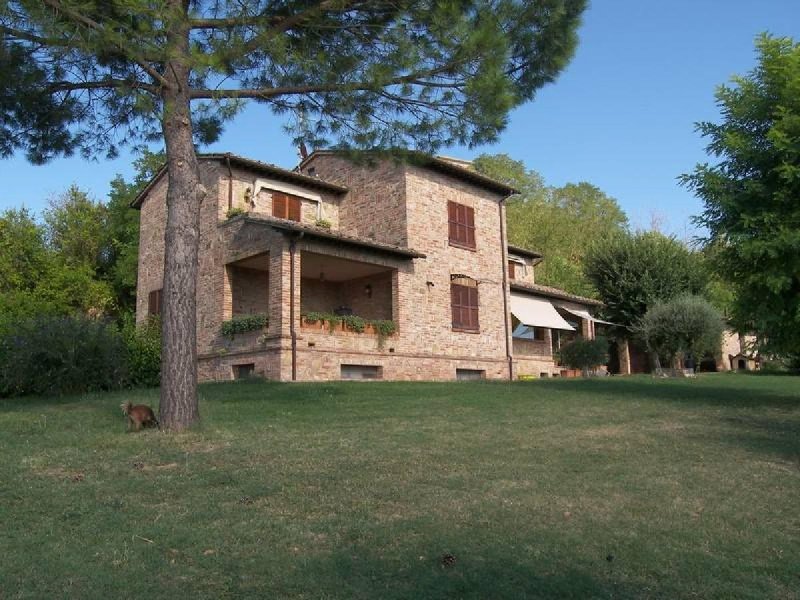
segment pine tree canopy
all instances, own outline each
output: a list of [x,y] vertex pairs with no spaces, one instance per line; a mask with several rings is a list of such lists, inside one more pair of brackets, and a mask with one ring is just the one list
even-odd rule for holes
[[[176,58],[187,68],[194,140],[201,145],[219,137],[224,122],[234,116],[248,99],[265,105],[286,123],[291,135],[313,145],[366,149],[396,147],[430,151],[447,144],[473,145],[493,141],[506,124],[509,110],[533,97],[538,89],[555,78],[570,59],[576,45],[576,30],[586,0],[388,0],[213,0],[179,1],[135,0],[1,0],[0,5],[0,107],[5,115],[0,130],[0,157],[22,150],[34,164],[77,151],[87,156],[116,154],[120,146],[161,140],[165,90],[180,84],[169,67]],[[175,42],[176,36],[189,39],[185,53]]]

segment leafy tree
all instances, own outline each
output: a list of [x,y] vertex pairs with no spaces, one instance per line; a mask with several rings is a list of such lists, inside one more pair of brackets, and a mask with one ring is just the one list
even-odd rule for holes
[[586,296],[596,296],[596,291],[584,274],[582,263],[587,251],[593,242],[626,230],[629,221],[616,201],[595,186],[586,182],[567,184],[560,188],[547,187],[539,174],[531,170],[526,170],[524,164],[505,155],[482,155],[474,161],[475,168],[482,173],[505,182],[519,190],[520,194],[509,201],[507,207],[508,235],[511,243],[537,250],[546,258],[537,269],[537,281]]
[[606,305],[604,311],[610,321],[626,326],[634,326],[658,301],[666,301],[684,293],[699,294],[705,289],[706,279],[702,258],[676,239],[656,232],[642,232],[618,234],[597,242],[587,254],[584,263],[587,276],[597,290],[600,298]]
[[721,123],[704,122],[697,124],[701,135],[709,140],[706,150],[718,163],[697,165],[693,173],[682,176],[682,181],[702,199],[705,209],[696,221],[709,230],[708,244],[715,246],[714,263],[721,276],[733,284],[734,292],[732,316],[739,329],[753,331],[766,341],[769,349],[779,352],[800,353],[800,145],[800,42],[763,35],[757,39],[758,64],[749,74],[732,78],[732,86],[719,86],[715,96],[723,118]]
[[87,193],[72,185],[65,193],[51,200],[49,208],[44,211],[44,220],[49,244],[65,264],[73,266],[85,266],[95,269],[108,262],[105,245],[106,207],[101,203],[90,199]]
[[320,147],[335,141],[339,147],[366,149],[402,147],[432,152],[445,143],[477,144],[495,140],[513,106],[532,99],[537,89],[554,79],[572,55],[585,0],[471,0],[288,0],[284,1],[146,0],[0,0],[0,73],[7,86],[0,100],[5,118],[0,125],[0,155],[24,148],[29,159],[40,163],[59,153],[114,154],[123,140],[152,141],[164,135],[168,174],[163,330],[164,338],[161,424],[179,430],[199,420],[196,391],[196,293],[199,205],[206,193],[200,181],[194,144],[216,140],[226,119],[232,118],[250,98],[289,120],[294,137]]
[[18,210],[10,209],[0,214],[0,294],[13,290],[32,289],[46,271],[49,257],[45,242],[43,229],[36,223],[28,210],[24,208]]
[[708,301],[701,297],[690,295],[680,295],[667,302],[658,302],[651,307],[637,325],[636,329],[648,349],[654,356],[662,358],[676,366],[682,364],[684,357],[691,356],[697,358],[708,354],[719,355],[724,325],[723,317]]

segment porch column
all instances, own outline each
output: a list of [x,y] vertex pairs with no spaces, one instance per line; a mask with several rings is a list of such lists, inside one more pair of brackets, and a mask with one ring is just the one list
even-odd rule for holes
[[224,265],[223,268],[222,303],[222,320],[225,321],[231,319],[233,315],[232,296],[232,292],[231,269],[230,265]]
[[[269,255],[269,287],[268,291],[269,303],[268,309],[269,319],[269,335],[290,336],[289,318],[290,296],[290,261],[288,241],[282,236],[277,236],[271,245]],[[299,289],[295,292],[300,294]]]
[[620,375],[631,375],[631,367],[629,343],[627,338],[622,338],[617,341]]

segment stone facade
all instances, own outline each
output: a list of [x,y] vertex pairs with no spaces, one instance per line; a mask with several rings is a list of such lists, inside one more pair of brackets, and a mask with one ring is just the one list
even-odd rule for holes
[[[374,164],[355,164],[333,153],[313,154],[296,173],[222,157],[201,159],[202,180],[210,194],[202,206],[197,307],[199,375],[203,381],[235,378],[239,366],[251,366],[256,374],[278,380],[326,380],[343,378],[345,371],[362,372],[385,379],[442,380],[477,374],[489,379],[505,379],[521,374],[555,373],[550,332],[543,341],[512,340],[507,245],[502,236],[505,213],[503,200],[511,191],[453,171],[385,160]],[[148,293],[162,287],[167,177],[152,182],[138,202],[141,212],[137,321],[147,319]],[[478,330],[458,331],[452,326],[451,283],[466,278],[478,291]],[[345,311],[372,320],[393,320],[397,332],[383,337],[374,328],[358,333],[303,319],[305,313]],[[451,245],[448,239],[448,200],[474,209],[475,249]],[[221,335],[222,322],[237,315],[267,313],[269,327],[230,338]],[[298,224],[274,218],[271,213],[274,192],[301,198],[301,219]],[[533,259],[521,256],[525,266],[515,279],[533,283]],[[230,208],[241,208],[246,214],[227,219]],[[588,320],[583,335],[593,335]],[[331,228],[319,227],[320,219],[327,220]]]

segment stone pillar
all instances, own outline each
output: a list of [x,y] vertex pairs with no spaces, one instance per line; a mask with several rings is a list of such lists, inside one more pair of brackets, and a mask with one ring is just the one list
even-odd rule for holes
[[222,298],[222,320],[225,321],[231,319],[233,314],[232,282],[231,265],[223,265]]
[[581,319],[581,335],[583,338],[588,340],[593,339],[591,324],[591,321],[587,319]]
[[618,354],[619,358],[619,367],[621,375],[631,375],[631,367],[629,343],[627,338],[622,338],[617,341]]

